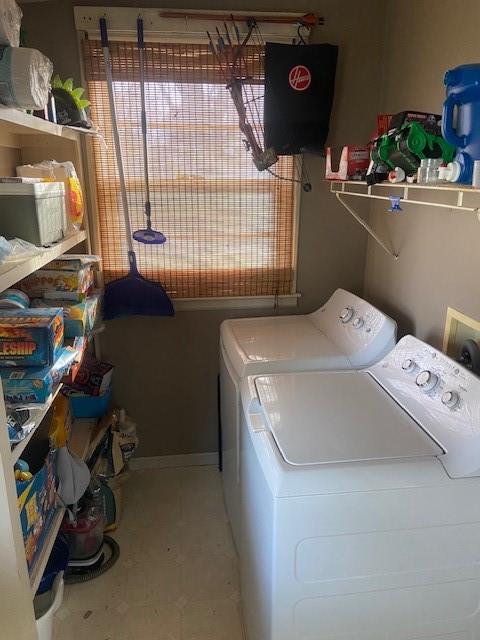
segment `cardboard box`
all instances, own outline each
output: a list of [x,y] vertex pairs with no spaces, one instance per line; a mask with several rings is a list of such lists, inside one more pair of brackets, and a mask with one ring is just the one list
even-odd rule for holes
[[48,400],[54,389],[61,381],[64,375],[70,368],[74,355],[69,348],[62,348],[60,355],[56,363],[52,366],[40,368],[29,367],[27,368],[0,368],[0,376],[2,383],[4,397],[7,404],[12,405],[43,404]]
[[81,393],[93,396],[99,396],[105,394],[111,386],[113,371],[113,365],[98,360],[94,357],[87,354],[84,358],[75,380],[71,386],[72,389]]
[[33,474],[33,478],[29,481],[24,482],[16,481],[17,498],[28,568],[31,570],[40,553],[53,516],[55,512],[56,502],[55,477],[55,453],[51,451],[46,454],[43,465],[38,468],[35,462],[30,464],[30,470]]
[[68,270],[40,269],[27,277],[19,283],[19,288],[25,292],[30,298],[44,298],[52,300],[62,300],[79,301],[84,299],[92,289],[94,285],[94,272],[91,265],[77,270]]
[[70,386],[74,381],[79,371],[88,346],[88,338],[85,336],[80,336],[73,339],[68,339],[67,344],[77,351],[77,356],[68,373],[68,374],[63,377],[62,382]]
[[383,135],[389,131],[391,127],[390,126],[391,121],[393,117],[393,114],[377,114],[377,137]]
[[370,151],[368,147],[360,146],[344,146],[343,148],[337,147],[327,147],[326,154],[326,180],[347,180],[357,177],[359,178],[366,173],[370,160]]
[[82,336],[91,332],[96,324],[100,315],[101,301],[101,294],[94,294],[89,296],[82,301],[36,299],[32,300],[32,307],[36,308],[47,307],[62,307],[64,316],[64,332],[65,338],[74,338],[78,336]]
[[64,330],[63,312],[61,308],[41,309],[30,309],[0,310],[0,366],[20,366],[37,367],[52,366],[59,356],[63,344]]
[[97,269],[101,260],[99,255],[69,254],[65,254],[45,265],[48,270],[57,270],[78,271],[89,266]]

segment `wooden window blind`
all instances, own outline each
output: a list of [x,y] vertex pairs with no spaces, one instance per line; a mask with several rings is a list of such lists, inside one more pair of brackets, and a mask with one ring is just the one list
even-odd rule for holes
[[[294,264],[293,236],[294,224],[294,183],[279,180],[265,172],[258,172],[244,146],[238,124],[238,116],[225,86],[226,82],[208,45],[146,43],[145,57],[147,124],[153,227],[167,235],[167,243],[159,247],[134,243],[140,272],[147,278],[162,282],[171,296],[185,298],[292,294]],[[128,271],[127,255],[102,50],[99,41],[83,40],[84,63],[93,118],[106,140],[94,142],[100,240],[106,282],[122,276]],[[139,77],[139,62],[135,42],[111,42],[114,89],[124,162],[132,229],[145,228]],[[246,90],[259,119],[263,111],[263,48],[249,47],[246,56],[251,81]],[[293,158],[282,158],[275,170],[284,177],[294,177]]]

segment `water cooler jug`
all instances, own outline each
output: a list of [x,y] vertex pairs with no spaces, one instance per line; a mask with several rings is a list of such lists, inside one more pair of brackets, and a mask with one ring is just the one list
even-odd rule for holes
[[442,130],[443,137],[451,144],[457,148],[457,153],[454,161],[455,169],[455,181],[468,184],[472,183],[473,162],[480,159],[480,64],[469,64],[457,67],[446,72],[444,80],[447,96],[443,107]]

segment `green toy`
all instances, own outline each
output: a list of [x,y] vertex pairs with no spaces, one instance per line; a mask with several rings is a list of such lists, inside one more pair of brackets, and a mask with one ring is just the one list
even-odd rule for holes
[[88,118],[85,109],[91,105],[89,100],[82,98],[84,90],[81,86],[74,89],[73,78],[69,78],[63,83],[57,73],[52,83],[52,94],[54,94],[57,117],[57,122],[62,125],[80,126],[86,128],[90,128],[91,124]]
[[372,149],[371,158],[375,165],[386,165],[390,170],[400,166],[408,175],[414,174],[420,165],[421,158],[442,158],[443,162],[447,163],[452,161],[455,154],[455,148],[451,145],[440,135],[428,131],[419,123],[414,121],[403,124],[400,128],[383,135],[377,140]]

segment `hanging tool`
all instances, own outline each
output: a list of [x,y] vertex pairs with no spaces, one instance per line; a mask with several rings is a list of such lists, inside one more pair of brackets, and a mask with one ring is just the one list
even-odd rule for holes
[[[254,16],[257,23],[284,24],[300,24],[309,28],[316,26],[325,25],[325,18],[316,15],[312,13],[308,13],[302,16],[286,16],[270,14],[263,15],[255,12]],[[184,11],[179,12],[170,10],[160,10],[158,14],[161,18],[179,19],[206,20],[218,22],[222,22],[225,18],[225,13],[194,12]],[[243,22],[246,18],[246,13],[231,15],[232,21]]]
[[111,319],[127,315],[163,315],[170,316],[174,315],[173,305],[164,288],[158,283],[152,282],[142,277],[138,271],[137,266],[136,256],[133,246],[122,155],[116,114],[111,63],[106,22],[105,18],[100,18],[100,33],[105,65],[105,69],[115,148],[115,152],[119,177],[121,199],[128,251],[129,275],[108,283],[105,288],[104,303],[104,318]]
[[137,43],[139,56],[140,74],[141,115],[142,141],[143,146],[144,168],[145,194],[145,214],[147,221],[146,229],[141,229],[134,232],[132,237],[137,241],[146,244],[162,244],[166,242],[166,238],[163,233],[152,229],[151,220],[151,212],[150,191],[147,136],[146,101],[145,96],[145,68],[143,22],[143,18],[138,18],[137,23]]
[[[266,46],[259,28],[257,16],[241,17],[246,26],[241,32],[237,22],[240,18],[231,14],[230,21],[234,33],[235,43],[226,21],[222,20],[225,36],[216,25],[216,35],[215,41],[211,34],[207,31],[210,47],[225,81],[238,115],[240,129],[243,135],[243,142],[247,151],[251,154],[254,164],[258,171],[266,171],[278,179],[301,184],[305,192],[311,191],[312,187],[301,159],[295,158],[297,177],[283,176],[271,168],[278,162],[279,158],[273,146],[265,147],[263,119],[257,104],[262,97],[256,95],[252,88],[257,72],[254,67],[250,72],[247,67],[250,55],[246,50],[248,45],[261,52]],[[289,18],[285,24],[292,23],[298,25],[299,35],[302,28],[308,31],[316,24],[324,24],[322,19],[317,20],[313,13],[293,20]],[[203,19],[215,19],[213,15]]]

